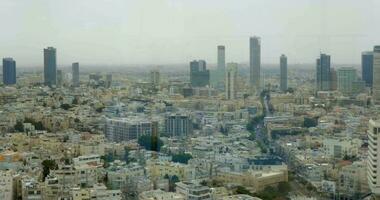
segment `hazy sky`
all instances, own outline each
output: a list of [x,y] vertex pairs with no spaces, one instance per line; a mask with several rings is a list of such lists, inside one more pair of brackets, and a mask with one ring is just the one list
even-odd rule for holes
[[374,44],[380,44],[380,0],[374,0],[0,0],[0,57],[14,57],[19,66],[34,65],[43,65],[42,51],[45,46],[53,46],[57,48],[59,66],[68,65],[75,61],[85,64],[147,64],[186,63],[193,59],[204,59],[209,63],[216,63],[216,46],[221,44],[226,46],[226,61],[248,62],[248,46],[249,36],[256,35],[262,37],[262,63],[278,63],[280,54],[286,54],[290,63],[314,63],[320,51],[332,54],[332,63],[360,63],[360,51],[372,49]]

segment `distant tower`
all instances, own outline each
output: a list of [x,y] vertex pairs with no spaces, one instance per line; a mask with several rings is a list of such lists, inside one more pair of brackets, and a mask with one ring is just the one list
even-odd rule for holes
[[77,61],[76,63],[72,63],[72,83],[74,87],[79,87],[80,83],[79,78],[79,64]]
[[47,47],[49,48],[44,49],[44,81],[45,85],[49,86],[56,85],[56,62],[56,49],[52,47]]
[[379,103],[380,101],[380,46],[376,46],[374,47],[373,58],[373,97],[374,101]]
[[287,62],[287,58],[283,53],[280,58],[280,90],[282,91],[286,91],[288,88],[288,81]]
[[226,99],[230,100],[236,98],[237,88],[238,63],[228,63],[227,65],[225,83],[226,83],[225,90]]
[[373,61],[374,57],[373,52],[368,51],[362,53],[361,61],[362,73],[362,80],[365,81],[367,87],[372,87],[373,79]]
[[335,69],[334,68],[330,68],[330,87],[332,91],[334,91],[338,89],[337,73]]
[[331,66],[330,59],[331,61],[330,55],[322,54],[320,54],[320,58],[317,59],[316,74],[316,85],[317,91],[327,91],[331,90],[331,80],[330,73],[331,75],[330,68],[330,64]]
[[4,85],[11,85],[16,84],[16,64],[15,60],[12,59],[14,58],[3,58],[3,81]]
[[206,69],[206,62],[203,60],[197,60],[199,61],[193,60],[195,61],[190,62],[190,81],[192,86],[195,87],[204,87],[210,85],[210,74],[209,70]]
[[357,72],[355,68],[351,67],[344,67],[339,69],[338,70],[337,74],[338,86],[338,90],[344,94],[347,95],[352,95],[354,91],[353,89],[353,85],[357,80]]
[[57,70],[57,84],[56,82],[57,87],[62,87],[63,83],[63,74],[62,70]]
[[217,69],[221,71],[224,71],[225,69],[225,46],[219,45],[217,48]]
[[160,74],[159,70],[151,70],[150,73],[150,79],[151,83],[155,86],[159,86],[160,82]]
[[107,74],[106,77],[106,88],[110,88],[112,85],[112,74]]
[[255,89],[257,93],[258,92],[260,91],[260,78],[261,58],[261,41],[259,37],[251,37],[250,40],[250,83],[251,91],[252,93]]

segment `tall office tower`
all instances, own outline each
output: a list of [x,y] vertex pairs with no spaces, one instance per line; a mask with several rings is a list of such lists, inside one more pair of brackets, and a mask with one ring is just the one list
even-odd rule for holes
[[80,83],[79,78],[79,64],[77,61],[76,63],[72,63],[72,83],[74,87],[79,87]]
[[357,72],[355,68],[351,67],[345,67],[338,69],[337,75],[338,89],[341,92],[345,95],[352,95],[353,93],[353,84],[356,80],[357,82]]
[[11,85],[16,84],[16,64],[15,60],[12,59],[14,58],[3,58],[3,81],[4,85]]
[[237,87],[238,69],[238,64],[236,63],[228,63],[227,65],[225,81],[226,85],[225,87],[225,91],[226,99],[230,100],[236,98],[237,91]]
[[251,93],[252,91],[252,94],[255,89],[257,93],[258,92],[260,91],[260,78],[261,58],[261,41],[259,37],[251,37],[250,40],[250,81]]
[[173,137],[185,137],[192,134],[193,128],[193,126],[192,121],[190,116],[186,114],[174,114],[166,116],[165,121],[165,128],[166,134],[167,134]]
[[150,79],[151,83],[155,86],[159,86],[160,82],[160,74],[159,70],[151,70],[150,75]]
[[217,48],[217,66],[218,70],[224,71],[225,69],[225,46],[219,45]]
[[317,59],[316,74],[316,79],[317,87],[316,85],[317,91],[326,91],[331,90],[331,86],[330,65],[330,55],[322,54],[320,54],[320,58]]
[[287,58],[283,53],[280,58],[280,90],[282,91],[286,91],[288,89],[288,85],[287,82],[288,80],[287,75],[288,77],[287,68]]
[[374,57],[373,52],[368,51],[362,53],[361,61],[362,73],[362,80],[365,81],[367,87],[372,87],[373,77],[373,61]]
[[56,49],[52,47],[47,47],[49,48],[44,49],[44,81],[45,85],[49,86],[56,85]]
[[105,84],[106,88],[110,88],[112,85],[112,74],[108,74],[107,73],[106,78]]
[[333,91],[337,90],[338,86],[336,85],[338,85],[337,80],[337,73],[335,69],[334,68],[330,68],[330,89]]
[[203,60],[197,60],[199,61],[193,60],[195,61],[190,62],[190,81],[192,86],[195,87],[204,87],[209,85],[210,83],[210,74],[209,70],[206,69],[206,62]]
[[63,74],[62,70],[57,70],[57,82],[56,83],[57,87],[62,87],[63,83]]
[[375,102],[380,103],[380,46],[376,46],[374,47],[373,58],[373,85],[372,83],[373,91],[373,98]]
[[368,146],[367,171],[367,178],[369,187],[372,193],[376,195],[380,195],[380,155],[378,152],[380,148],[380,121],[376,121],[371,119],[369,122],[368,137]]

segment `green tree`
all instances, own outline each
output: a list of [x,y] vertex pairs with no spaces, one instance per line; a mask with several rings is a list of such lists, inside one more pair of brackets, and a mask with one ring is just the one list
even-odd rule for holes
[[40,164],[42,164],[43,174],[43,178],[42,176],[43,181],[45,180],[46,176],[50,174],[50,170],[54,170],[58,169],[58,165],[56,164],[55,160],[45,160]]
[[189,160],[193,158],[191,154],[185,153],[178,153],[180,154],[176,154],[172,156],[172,161],[175,162],[180,163],[187,164]]
[[17,121],[14,127],[14,129],[18,132],[23,132],[24,131],[24,127],[23,122],[19,121]]
[[252,193],[244,187],[242,186],[238,186],[236,190],[236,193],[239,194],[243,194],[252,196]]
[[72,105],[67,104],[61,104],[60,108],[65,109],[63,110],[68,110],[73,107],[70,106]]

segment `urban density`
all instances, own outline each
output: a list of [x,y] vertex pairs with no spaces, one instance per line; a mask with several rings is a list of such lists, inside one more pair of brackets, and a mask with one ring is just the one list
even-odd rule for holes
[[[29,62],[12,55],[2,55],[2,71],[0,89],[0,200],[320,200],[335,199],[339,200],[380,199],[380,44],[374,43],[354,57],[356,64],[340,64],[334,62],[334,52],[325,53],[323,49],[305,64],[295,62],[293,54],[284,52],[276,55],[274,64],[264,63],[266,45],[271,36],[252,34],[244,38],[246,48],[238,52],[227,44],[221,43],[211,46],[213,59],[205,59],[200,50],[196,59],[183,60],[179,65],[150,64],[143,67],[134,67],[82,64],[80,55],[70,54],[53,45],[40,45],[38,54],[41,65],[36,66],[18,65]],[[237,54],[247,55],[245,61],[230,59]],[[60,62],[61,58],[71,59],[70,64]]]

